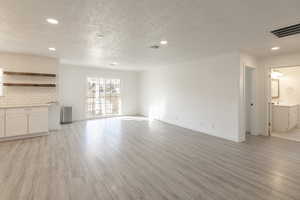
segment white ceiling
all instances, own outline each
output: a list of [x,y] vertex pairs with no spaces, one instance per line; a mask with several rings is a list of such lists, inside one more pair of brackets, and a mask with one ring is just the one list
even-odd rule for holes
[[[284,26],[300,23],[300,0],[294,0],[157,0],[12,0],[0,0],[0,51],[18,52],[51,56],[56,56],[61,59],[61,63],[67,63],[88,66],[109,67],[109,63],[116,62],[121,63],[114,68],[140,70],[170,65],[194,62],[202,57],[239,50],[245,50],[259,56],[265,56],[276,53],[270,51],[271,46],[281,46],[280,54],[300,50],[300,35],[283,39],[277,39],[268,32],[272,30]],[[165,47],[155,50],[149,48],[150,45],[157,44],[162,39],[168,40],[169,44]],[[49,25],[44,20],[49,17],[60,20],[59,25]],[[57,47],[57,53],[48,52],[48,47]],[[105,37],[100,39],[95,36],[102,33]]]

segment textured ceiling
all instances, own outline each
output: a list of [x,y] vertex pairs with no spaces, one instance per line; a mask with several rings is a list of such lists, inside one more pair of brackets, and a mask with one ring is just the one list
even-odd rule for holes
[[[273,46],[281,46],[279,53],[283,53],[300,50],[300,35],[283,39],[277,39],[268,32],[271,30],[300,22],[300,0],[228,0],[224,1],[216,0],[46,0],[0,0],[0,51],[18,52],[59,57],[62,63],[66,63],[87,66],[110,67],[109,63],[116,62],[121,63],[114,68],[140,70],[177,64],[182,65],[190,62],[194,62],[202,57],[238,50],[245,50],[259,56],[266,56],[272,54],[269,49]],[[158,43],[162,38],[169,41],[168,46],[155,50],[148,47]],[[60,20],[59,25],[49,25],[44,20],[49,17]],[[48,51],[48,47],[56,47],[58,52],[52,53]],[[96,38],[97,34],[104,34],[102,39]]]

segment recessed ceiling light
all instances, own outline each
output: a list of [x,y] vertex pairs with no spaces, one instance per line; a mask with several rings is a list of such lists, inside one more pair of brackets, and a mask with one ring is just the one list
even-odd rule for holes
[[160,43],[161,45],[165,45],[169,43],[167,42],[169,41],[164,40],[160,41]]
[[114,62],[110,64],[110,65],[114,66],[119,64],[120,63]]
[[49,51],[54,51],[52,52],[56,51],[56,48],[52,47],[51,47],[48,48]]
[[60,22],[58,20],[51,18],[47,18],[46,21],[50,24],[57,24]]
[[281,48],[277,46],[276,47],[272,47],[271,50],[274,51],[279,50]]

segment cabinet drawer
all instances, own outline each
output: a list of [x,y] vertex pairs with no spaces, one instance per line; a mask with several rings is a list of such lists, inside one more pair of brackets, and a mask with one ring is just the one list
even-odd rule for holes
[[11,108],[6,110],[6,115],[15,114],[26,114],[27,110],[23,108]]

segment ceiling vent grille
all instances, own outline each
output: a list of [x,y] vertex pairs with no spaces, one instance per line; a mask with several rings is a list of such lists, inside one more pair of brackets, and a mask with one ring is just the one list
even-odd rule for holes
[[290,36],[298,34],[300,34],[300,24],[295,24],[297,25],[294,25],[286,27],[271,31],[271,33],[272,33],[279,38]]
[[150,48],[155,49],[157,49],[161,47],[158,45],[153,45],[151,46],[150,47]]

